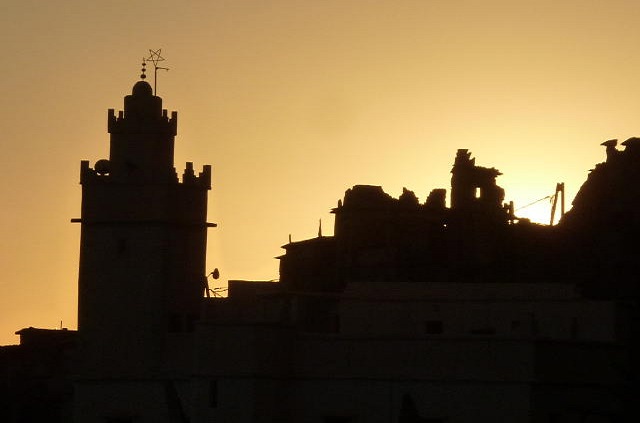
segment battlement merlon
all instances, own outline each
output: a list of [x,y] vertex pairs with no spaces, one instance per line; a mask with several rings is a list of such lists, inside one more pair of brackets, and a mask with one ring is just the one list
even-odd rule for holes
[[208,188],[206,189],[211,189],[211,183],[212,169],[211,165],[204,165],[203,167],[203,171],[199,173],[199,181],[202,186]]
[[108,131],[110,134],[124,132],[136,126],[140,126],[145,132],[158,132],[167,133],[173,136],[177,136],[177,129],[178,115],[176,111],[171,111],[171,117],[169,118],[167,109],[162,109],[162,114],[157,118],[149,120],[143,120],[127,117],[121,109],[116,116],[115,109],[108,109],[108,117],[107,121]]
[[80,184],[84,184],[89,178],[92,178],[96,176],[96,171],[90,167],[90,162],[87,160],[82,160],[81,162],[80,177]]
[[194,171],[193,162],[186,162],[186,166],[182,176],[182,183],[186,185],[198,185],[207,189],[211,189],[211,176],[212,170],[211,165],[204,165],[202,171],[196,176]]

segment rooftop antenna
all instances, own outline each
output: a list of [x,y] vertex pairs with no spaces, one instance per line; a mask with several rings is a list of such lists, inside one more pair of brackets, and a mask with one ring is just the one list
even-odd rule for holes
[[153,92],[155,97],[157,90],[157,70],[164,70],[169,71],[169,68],[163,67],[158,66],[158,63],[165,60],[161,55],[161,49],[155,50],[149,49],[150,54],[149,58],[143,59],[143,76],[145,70],[146,62],[148,61],[154,64],[154,88]]
[[210,294],[213,294],[214,297],[218,296],[219,297],[222,295],[219,295],[219,291],[225,291],[226,289],[219,288],[215,288],[215,286],[213,289],[209,287],[208,280],[209,276],[210,276],[215,280],[219,279],[220,275],[219,270],[218,268],[215,268],[212,272],[205,276],[204,280],[205,286],[205,294],[207,298],[210,298]]

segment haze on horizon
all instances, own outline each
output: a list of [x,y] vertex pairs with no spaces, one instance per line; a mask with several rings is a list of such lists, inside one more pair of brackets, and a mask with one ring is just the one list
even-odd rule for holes
[[[116,1],[92,4],[75,0],[51,2],[7,0],[0,16],[0,35],[4,41],[0,87],[0,127],[3,131],[1,164],[3,205],[1,213],[0,345],[18,342],[13,332],[26,326],[75,328],[79,227],[69,221],[80,214],[79,160],[96,161],[108,155],[107,108],[122,109],[122,100],[139,77],[141,59],[151,49],[161,48],[170,72],[159,72],[158,91],[167,109],[179,111],[175,166],[181,170],[185,161],[213,165],[213,187],[209,199],[209,220],[220,225],[209,232],[208,269],[220,268],[222,279],[277,279],[277,259],[290,233],[294,241],[314,237],[321,217],[325,234],[331,234],[333,219],[329,212],[347,188],[357,184],[379,185],[396,198],[406,186],[423,201],[431,188],[449,188],[451,167],[457,148],[469,148],[479,165],[498,168],[505,174],[497,179],[516,208],[553,193],[556,182],[566,182],[568,205],[594,164],[605,159],[601,141],[640,135],[640,103],[634,100],[640,92],[639,3],[631,1],[575,1],[559,2],[371,0],[279,1]],[[548,220],[549,205],[544,202],[519,214]]]

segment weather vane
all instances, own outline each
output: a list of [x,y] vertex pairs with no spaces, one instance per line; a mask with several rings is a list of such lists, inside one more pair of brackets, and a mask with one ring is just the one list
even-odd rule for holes
[[155,50],[149,49],[150,56],[146,58],[143,58],[141,79],[146,79],[146,63],[151,62],[154,67],[154,88],[153,92],[156,96],[157,86],[157,70],[164,70],[169,71],[169,68],[163,67],[158,66],[158,63],[165,60],[161,55],[161,49]]

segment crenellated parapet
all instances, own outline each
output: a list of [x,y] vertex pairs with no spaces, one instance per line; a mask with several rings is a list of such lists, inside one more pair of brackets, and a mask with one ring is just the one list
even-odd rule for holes
[[211,187],[211,165],[204,165],[202,171],[196,176],[193,166],[193,162],[187,162],[185,169],[182,176],[182,184],[187,185],[199,186],[203,188],[210,189]]
[[[211,165],[204,165],[201,172],[196,173],[194,169],[193,162],[187,162],[180,181],[175,170],[171,179],[166,182],[188,186],[198,187],[207,190],[211,189],[212,171]],[[112,183],[117,180],[111,176],[109,160],[103,159],[97,161],[92,168],[89,160],[81,160],[80,177],[80,183],[83,185],[97,183]]]
[[162,99],[153,93],[150,85],[144,81],[139,81],[134,86],[132,90],[132,94],[124,97],[124,110],[118,112],[117,118],[113,109],[109,109],[108,114],[108,129],[109,133],[128,133],[145,132],[160,133],[175,136],[177,128],[177,112],[172,112],[169,119],[167,110],[162,108]]
[[108,109],[108,132],[112,134],[138,132],[149,132],[163,134],[173,136],[177,135],[177,126],[178,116],[176,111],[172,111],[170,118],[167,109],[162,109],[160,116],[151,115],[144,119],[139,119],[139,115],[135,114],[136,118],[130,118],[125,111],[119,110],[116,117],[115,109]]
[[[90,161],[86,160],[81,161],[80,178],[80,185],[98,183],[119,183],[123,182],[121,178],[113,175],[111,162],[106,159],[102,159],[95,162],[93,169],[90,165]],[[166,179],[162,182],[169,184],[178,184],[179,182],[177,174],[174,167],[173,171],[166,174]]]

